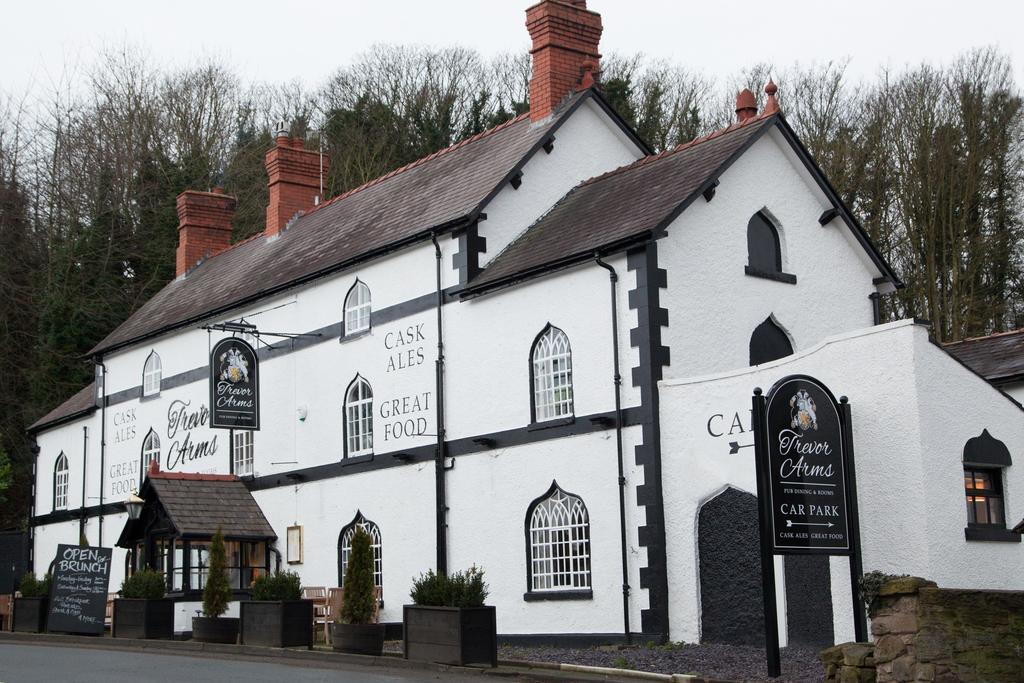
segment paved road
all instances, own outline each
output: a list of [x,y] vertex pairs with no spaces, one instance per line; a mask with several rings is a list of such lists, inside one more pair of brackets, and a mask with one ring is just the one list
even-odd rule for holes
[[308,683],[326,681],[333,683],[404,683],[446,680],[468,683],[493,682],[493,677],[459,674],[446,674],[413,670],[393,670],[381,667],[317,668],[302,664],[284,664],[249,661],[139,652],[1,643],[0,648],[0,683],[102,683],[120,681],[135,683],[166,681],[193,683],[232,683],[239,680],[248,683]]

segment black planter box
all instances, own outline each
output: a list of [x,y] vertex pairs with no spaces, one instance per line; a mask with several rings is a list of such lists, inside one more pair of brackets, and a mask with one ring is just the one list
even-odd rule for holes
[[12,631],[40,633],[45,630],[49,604],[49,597],[36,598],[26,597],[16,597],[13,602]]
[[385,638],[385,625],[380,623],[364,624],[348,624],[334,623],[330,625],[331,631],[331,645],[335,651],[354,654],[381,656],[383,652],[383,646]]
[[222,617],[193,617],[192,622],[192,640],[211,643],[237,644],[238,639],[240,623],[240,618]]
[[240,644],[275,647],[293,647],[304,646],[311,649],[313,644],[313,629],[314,603],[310,600],[292,600],[288,601],[241,601],[240,606]]
[[494,668],[497,664],[496,614],[493,606],[470,608],[436,607],[405,605],[403,611],[404,633],[404,655],[406,659],[456,665],[487,663]]
[[114,600],[112,636],[116,638],[157,639],[174,639],[174,602],[169,599],[137,599],[119,598]]

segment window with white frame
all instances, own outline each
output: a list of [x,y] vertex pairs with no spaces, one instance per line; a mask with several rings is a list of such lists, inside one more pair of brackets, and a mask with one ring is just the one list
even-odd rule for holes
[[358,375],[346,392],[345,415],[345,429],[346,457],[373,454],[373,400],[371,387],[367,381]]
[[357,529],[362,529],[369,535],[371,548],[374,560],[374,584],[379,590],[382,586],[382,553],[381,534],[378,526],[372,521],[366,519],[358,510],[355,519],[342,529],[339,539],[339,586],[344,588],[344,575],[352,548],[352,541]]
[[55,510],[66,509],[68,504],[69,476],[69,465],[67,456],[62,451],[56,460],[54,469],[53,492],[53,506]]
[[528,513],[529,522],[527,544],[529,551],[528,565],[529,577],[530,592],[591,590],[591,562],[589,517],[586,506],[579,497],[564,491],[554,482],[546,494],[532,503]]
[[254,467],[254,459],[253,432],[250,430],[235,430],[233,433],[233,446],[232,450],[233,464],[233,473],[238,476],[248,476],[253,475]]
[[532,352],[533,421],[537,422],[573,416],[572,364],[570,343],[566,334],[558,328],[548,325],[535,341]]
[[345,336],[370,329],[371,298],[369,287],[358,279],[350,289],[346,297],[344,309]]
[[154,351],[149,354],[145,362],[143,373],[143,396],[146,397],[159,394],[161,389],[162,369],[162,364],[160,356]]
[[156,461],[158,462],[160,457],[160,439],[156,432],[152,429],[150,429],[143,441],[140,465],[140,484],[145,478],[151,462]]

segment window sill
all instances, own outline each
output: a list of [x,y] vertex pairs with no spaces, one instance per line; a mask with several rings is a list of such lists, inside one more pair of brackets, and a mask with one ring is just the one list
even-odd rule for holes
[[587,589],[581,590],[575,589],[573,590],[545,591],[528,592],[524,593],[523,598],[525,602],[544,601],[586,600],[593,600],[593,593],[592,589]]
[[370,335],[372,328],[367,328],[367,329],[354,332],[350,334],[342,334],[339,338],[339,343],[345,343],[349,341],[353,341],[360,338],[365,337]]
[[149,394],[145,394],[140,391],[140,395],[139,398],[140,402],[143,402],[151,400],[160,398],[160,392],[158,391],[154,393]]
[[550,428],[571,425],[575,423],[575,416],[568,416],[566,417],[558,418],[537,422],[530,423],[527,427],[527,431],[535,431]]
[[372,462],[374,458],[374,453],[367,454],[358,456],[346,457],[342,460],[342,466],[354,465],[367,462]]
[[969,526],[964,529],[966,541],[1004,542],[1021,542],[1021,534],[1016,533],[1003,527],[995,526]]
[[752,268],[749,266],[745,266],[745,274],[752,277],[756,277],[780,282],[790,284],[797,284],[797,277],[792,274],[781,272],[768,272]]

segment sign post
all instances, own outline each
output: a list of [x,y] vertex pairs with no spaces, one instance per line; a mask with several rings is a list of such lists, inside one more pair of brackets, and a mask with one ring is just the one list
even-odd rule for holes
[[859,595],[859,580],[862,573],[853,460],[852,429],[849,404],[845,397],[838,402],[826,385],[807,375],[791,375],[778,380],[765,397],[757,387],[752,400],[758,492],[767,661],[769,677],[780,676],[774,555],[804,554],[849,555],[850,563],[856,638],[861,642],[867,641],[864,611]]
[[94,548],[60,544],[53,565],[53,574],[46,631],[103,635],[112,555],[112,548]]
[[254,430],[259,430],[259,371],[257,354],[249,344],[239,338],[229,337],[218,342],[213,347],[210,358],[210,394],[211,428]]

